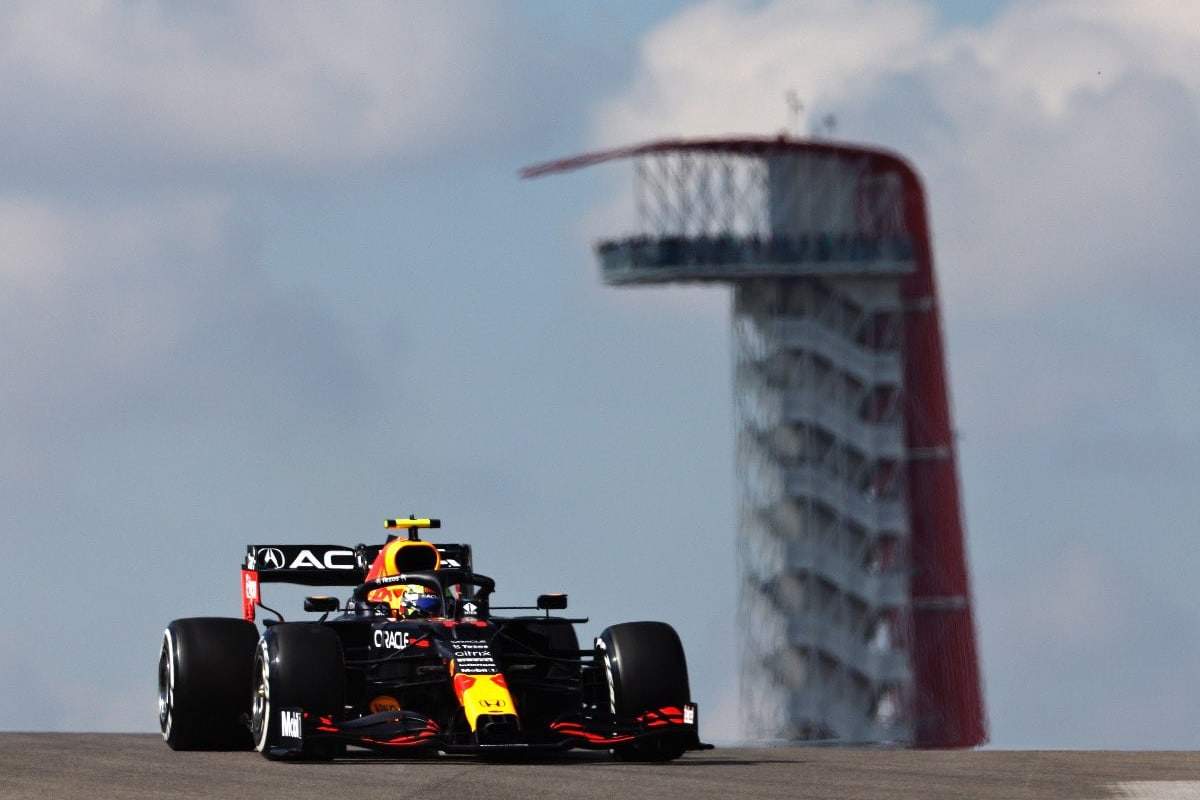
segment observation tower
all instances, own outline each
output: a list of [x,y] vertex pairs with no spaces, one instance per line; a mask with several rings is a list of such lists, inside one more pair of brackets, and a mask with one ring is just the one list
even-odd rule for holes
[[931,747],[973,747],[986,738],[942,339],[925,203],[918,175],[905,160],[887,151],[820,140],[744,137],[664,140],[530,166],[521,175],[535,177],[621,159],[633,160],[636,219],[632,233],[595,244],[603,280],[614,287],[688,282],[732,286],[733,373],[738,489],[737,545],[741,715],[743,731],[754,738]]

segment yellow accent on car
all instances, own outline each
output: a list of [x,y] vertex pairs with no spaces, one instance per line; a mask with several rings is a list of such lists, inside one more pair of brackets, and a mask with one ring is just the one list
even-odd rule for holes
[[419,519],[414,518],[402,519],[386,519],[384,524],[386,529],[407,528],[440,528],[440,519],[423,518]]
[[[461,701],[466,718],[472,731],[477,730],[479,718],[490,715],[516,715],[516,709],[502,674],[481,674],[466,676],[459,674],[456,681],[461,687]],[[463,682],[463,678],[470,679]]]
[[401,710],[399,703],[394,697],[387,695],[381,695],[370,701],[369,708],[373,713],[388,712],[395,712]]

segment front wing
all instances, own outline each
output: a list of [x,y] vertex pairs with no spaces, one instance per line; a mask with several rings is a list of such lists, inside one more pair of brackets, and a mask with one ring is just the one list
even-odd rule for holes
[[646,713],[636,718],[621,718],[602,712],[564,715],[550,724],[548,729],[527,740],[520,735],[508,735],[492,741],[465,741],[460,737],[451,737],[431,718],[409,711],[385,711],[350,720],[337,721],[330,717],[314,715],[297,708],[284,708],[279,711],[294,720],[298,713],[301,720],[299,736],[283,736],[280,747],[271,752],[275,757],[299,756],[306,742],[333,741],[382,752],[438,751],[452,753],[561,751],[575,748],[602,749],[664,737],[681,738],[690,750],[712,749],[712,745],[699,742],[698,713],[696,704],[688,703],[681,708],[669,707]]

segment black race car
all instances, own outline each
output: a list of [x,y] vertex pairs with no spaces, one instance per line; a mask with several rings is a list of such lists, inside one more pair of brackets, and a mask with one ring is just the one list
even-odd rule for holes
[[[266,757],[325,760],[345,753],[348,745],[383,752],[507,753],[582,748],[607,749],[618,759],[664,761],[709,746],[699,740],[697,709],[690,696],[685,655],[677,633],[663,622],[630,622],[605,628],[590,650],[580,650],[573,625],[588,621],[550,615],[567,607],[566,594],[539,595],[536,608],[491,608],[489,601],[496,584],[490,577],[473,572],[469,544],[433,544],[419,538],[418,529],[441,527],[438,519],[388,519],[388,528],[407,529],[407,536],[390,536],[385,545],[249,545],[242,570],[243,618],[188,618],[171,621],[164,634],[158,668],[159,720],[164,741],[173,749],[256,749]],[[355,587],[347,600],[321,596],[307,597],[304,610],[321,614],[316,620],[289,622],[261,602],[260,585],[273,582]],[[270,613],[260,633],[254,622],[258,608]],[[538,612],[502,617],[493,611]]]

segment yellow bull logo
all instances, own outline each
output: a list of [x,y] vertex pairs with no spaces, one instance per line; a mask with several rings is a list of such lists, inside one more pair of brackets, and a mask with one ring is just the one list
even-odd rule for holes
[[487,715],[516,715],[516,710],[503,674],[491,674],[469,675],[459,673],[454,676],[454,687],[472,732],[476,730],[479,717]]

